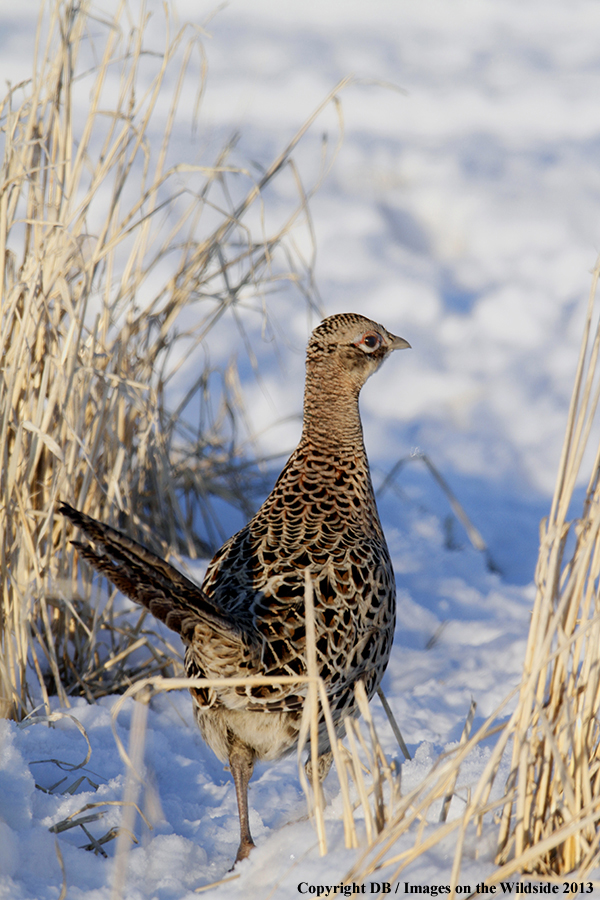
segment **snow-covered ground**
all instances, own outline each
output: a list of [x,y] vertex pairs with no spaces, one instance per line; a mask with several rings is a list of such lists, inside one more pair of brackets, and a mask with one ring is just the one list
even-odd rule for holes
[[[600,237],[600,5],[594,0],[452,0],[283,0],[232,0],[207,25],[208,90],[203,109],[203,131],[193,139],[208,151],[237,128],[242,134],[236,157],[267,165],[340,78],[353,72],[360,82],[342,91],[345,139],[331,173],[311,204],[317,249],[316,277],[325,312],[360,311],[411,341],[413,350],[395,355],[362,391],[363,422],[376,488],[399,460],[420,449],[434,462],[483,536],[497,571],[491,571],[450,512],[449,503],[420,460],[408,461],[380,497],[380,511],[397,572],[399,614],[394,653],[383,686],[415,759],[403,768],[403,785],[413,785],[447,744],[458,739],[473,696],[485,717],[518,681],[532,600],[539,520],[549,507],[578,351],[585,304]],[[62,855],[70,899],[101,900],[111,896],[115,842],[106,844],[107,859],[79,849],[87,840],[81,830],[52,835],[47,828],[89,803],[122,800],[126,773],[111,731],[110,710],[116,697],[91,706],[79,699],[68,712],[84,724],[93,752],[85,768],[67,769],[85,759],[86,743],[70,718],[24,727],[0,720],[0,899],[49,900],[59,897],[62,879],[55,843]],[[125,897],[170,900],[195,896],[194,889],[226,875],[238,845],[234,784],[196,732],[187,695],[169,694],[154,700],[149,711],[145,763],[150,786],[140,801],[154,828],[137,819]],[[293,758],[257,771],[251,785],[252,829],[258,846],[235,880],[212,890],[214,897],[296,897],[299,885],[335,884],[351,867],[356,852],[344,849],[336,774],[326,781],[329,854],[320,859]],[[300,303],[280,315],[289,347],[278,359],[265,347],[259,384],[242,361],[243,387],[260,447],[270,453],[292,449],[300,429],[304,345],[311,327]],[[14,82],[28,74],[37,3],[0,9],[0,75]],[[449,883],[452,849],[441,847],[421,859],[402,879],[423,884]],[[492,871],[491,854],[467,858],[461,882],[475,884]],[[400,755],[377,699],[372,705],[382,744],[392,758]],[[212,7],[195,0],[179,0],[180,17],[203,23]],[[98,837],[120,821],[121,807],[108,805],[106,818],[87,826]],[[132,701],[118,718],[120,735],[127,746]],[[320,132],[299,155],[309,171]],[[323,125],[335,140],[336,116],[328,114]],[[86,775],[74,794],[61,792]]]

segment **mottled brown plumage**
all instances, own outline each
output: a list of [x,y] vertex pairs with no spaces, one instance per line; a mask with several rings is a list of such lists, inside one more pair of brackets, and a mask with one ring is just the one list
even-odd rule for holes
[[[307,351],[303,432],[300,443],[286,464],[269,496],[252,520],[223,546],[209,565],[201,590],[167,563],[121,533],[63,505],[62,510],[96,546],[75,542],[81,555],[125,593],[179,633],[186,645],[186,671],[189,676],[216,678],[245,675],[305,675],[304,571],[309,568],[314,588],[318,668],[324,680],[336,725],[355,713],[354,684],[361,677],[370,698],[378,687],[389,659],[395,622],[395,586],[392,566],[377,511],[362,434],[358,405],[359,389],[392,350],[410,346],[379,325],[355,313],[330,316],[313,331]],[[237,860],[246,857],[253,845],[248,823],[247,788],[255,760],[275,760],[296,747],[306,688],[300,685],[191,689],[196,718],[204,739],[220,758],[229,760],[238,797],[241,837]],[[326,776],[331,758],[326,730],[322,728],[319,741],[319,778]]]

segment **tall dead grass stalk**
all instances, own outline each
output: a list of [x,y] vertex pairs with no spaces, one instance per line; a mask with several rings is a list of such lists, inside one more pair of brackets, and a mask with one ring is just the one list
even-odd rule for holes
[[[113,595],[102,611],[100,588],[67,551],[66,526],[54,513],[57,500],[67,500],[95,517],[114,522],[118,510],[128,515],[128,531],[163,553],[174,547],[189,556],[209,555],[221,536],[212,509],[215,498],[251,512],[251,478],[238,444],[237,425],[243,415],[234,362],[217,374],[205,357],[198,360],[198,375],[175,408],[169,408],[168,393],[186,360],[224,316],[244,332],[240,308],[253,300],[257,315],[267,315],[272,290],[288,278],[300,289],[301,302],[315,305],[310,265],[295,245],[295,229],[311,230],[307,203],[331,161],[327,153],[311,190],[303,188],[291,154],[317,116],[344,84],[331,93],[257,181],[230,161],[234,142],[227,143],[209,166],[174,163],[172,147],[182,100],[198,114],[207,72],[199,28],[176,26],[165,8],[160,47],[148,31],[150,19],[142,2],[136,19],[124,0],[111,18],[94,18],[88,1],[54,0],[42,6],[31,82],[11,88],[0,105],[2,188],[0,195],[0,643],[0,715],[19,718],[40,701],[49,712],[49,693],[57,693],[63,707],[74,692],[93,698],[126,687],[138,677],[177,672],[177,654],[164,637],[153,635],[144,613],[124,615]],[[265,190],[284,177],[297,187],[297,203],[270,226]]]
[[600,448],[596,453],[580,518],[569,521],[575,485],[596,419],[600,385],[599,367],[600,331],[597,291],[600,269],[595,268],[557,482],[550,514],[542,524],[536,578],[537,592],[532,618],[514,732],[510,785],[515,791],[515,802],[505,806],[500,837],[499,863],[529,855],[523,870],[549,875],[575,874],[583,880],[600,861],[600,723],[598,719],[600,697]]

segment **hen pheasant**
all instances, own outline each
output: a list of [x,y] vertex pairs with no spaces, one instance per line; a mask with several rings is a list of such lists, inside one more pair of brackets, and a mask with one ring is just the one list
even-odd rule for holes
[[[226,542],[210,563],[201,589],[166,562],[121,533],[64,504],[60,509],[93,543],[74,542],[80,555],[130,597],[180,634],[186,646],[185,663],[187,676],[213,678],[250,675],[283,676],[306,675],[304,573],[309,568],[314,589],[317,665],[326,687],[335,725],[340,726],[344,717],[355,715],[354,684],[362,677],[369,698],[377,689],[389,659],[395,623],[395,584],[391,561],[379,519],[364,445],[358,403],[360,389],[391,351],[411,346],[376,323],[355,313],[330,316],[313,331],[307,349],[303,428],[301,439],[261,508],[246,526]],[[235,861],[245,858],[254,845],[249,826],[247,791],[255,760],[275,760],[295,749],[307,685],[191,688],[196,720],[206,742],[221,759],[228,760],[235,783],[240,823],[240,843]],[[324,778],[332,761],[326,729],[320,729],[318,778]]]

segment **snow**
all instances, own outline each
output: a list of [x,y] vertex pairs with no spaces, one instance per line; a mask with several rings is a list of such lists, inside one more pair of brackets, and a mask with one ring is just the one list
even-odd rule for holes
[[[232,0],[206,24],[209,79],[201,134],[178,144],[183,160],[215,148],[237,128],[242,133],[236,159],[268,163],[339,80],[353,71],[359,81],[342,92],[345,138],[331,173],[311,204],[317,247],[316,275],[326,314],[350,309],[371,316],[410,341],[413,350],[396,354],[363,390],[361,409],[376,488],[398,460],[409,459],[379,499],[381,515],[398,577],[398,625],[393,655],[383,686],[414,758],[403,766],[404,789],[416,785],[443,749],[459,739],[472,696],[477,702],[477,725],[518,682],[532,603],[539,519],[548,511],[560,450],[592,269],[597,257],[600,211],[600,60],[597,49],[600,8],[596,0],[534,0],[372,1]],[[117,751],[109,714],[117,698],[107,698],[92,707],[78,699],[67,712],[83,724],[93,752],[85,767],[86,742],[69,717],[22,726],[0,719],[0,899],[52,900],[61,894],[61,853],[70,899],[103,900],[111,896],[115,841],[105,844],[107,859],[79,848],[89,841],[79,828],[51,834],[49,827],[90,803],[122,801],[128,771]],[[140,801],[151,828],[137,816],[124,896],[128,898],[191,899],[195,888],[226,877],[237,847],[237,807],[231,777],[200,740],[186,693],[157,696],[149,708],[144,763],[147,786]],[[344,849],[340,799],[335,773],[326,782],[329,855],[320,858],[293,758],[257,769],[250,791],[251,825],[258,849],[236,871],[240,877],[208,892],[208,896],[256,898],[297,896],[299,885],[335,884],[352,868],[357,852]],[[244,392],[260,450],[277,454],[292,449],[300,428],[304,346],[311,326],[303,309],[286,303],[276,319],[288,349],[277,358],[268,342],[259,353],[261,381],[254,380],[239,339]],[[27,76],[38,3],[0,9],[0,74],[14,83]],[[422,461],[410,457],[418,448],[433,461],[483,536],[497,573],[470,543]],[[448,884],[453,846],[444,842],[423,856],[403,877],[415,884]],[[337,116],[329,110],[298,156],[310,182],[323,129],[335,144]],[[467,849],[460,882],[474,884],[493,871],[493,848]],[[382,744],[392,759],[401,757],[378,700],[371,705]],[[213,8],[209,4],[180,0],[179,17],[204,24]],[[122,807],[108,804],[104,818],[87,826],[96,839],[121,821]],[[462,781],[476,780],[490,749],[483,746],[463,770]],[[225,358],[238,335],[216,333],[211,358]],[[133,702],[128,700],[116,723],[120,738],[127,747]],[[148,4],[160,23],[160,4]]]

